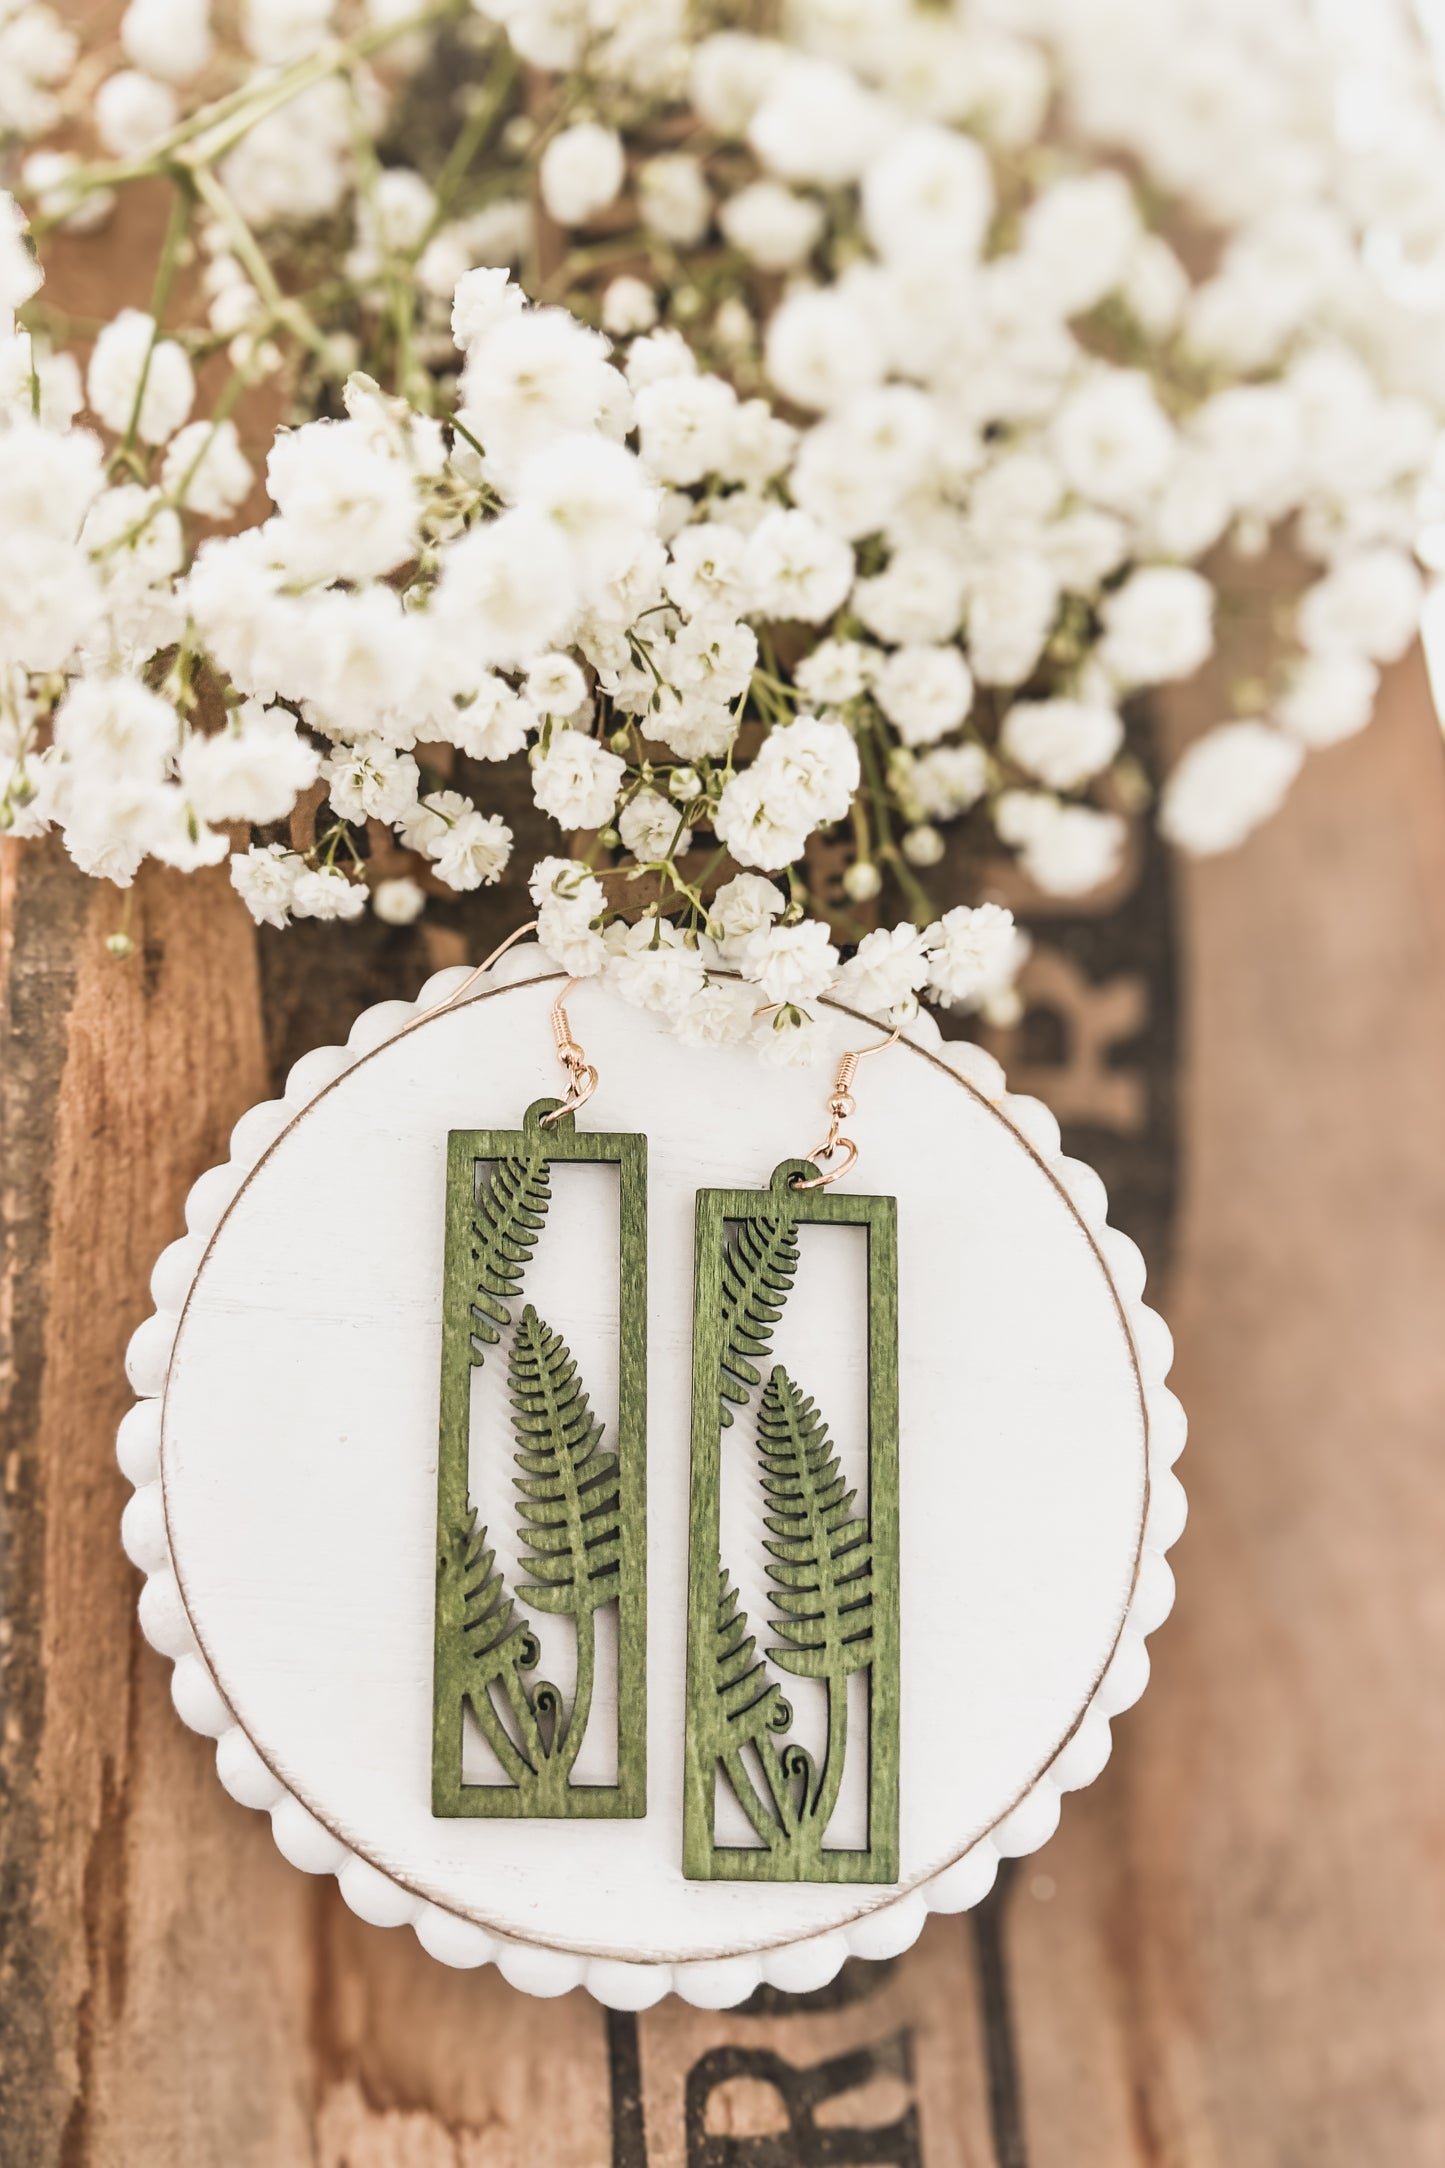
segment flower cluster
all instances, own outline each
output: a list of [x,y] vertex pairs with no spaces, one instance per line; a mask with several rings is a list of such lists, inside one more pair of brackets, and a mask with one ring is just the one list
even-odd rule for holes
[[[75,42],[38,0],[7,17],[12,135],[90,128],[96,152],[27,150],[0,213],[0,403],[0,821],[22,836],[55,827],[82,868],[126,886],[147,856],[184,869],[222,862],[259,922],[377,913],[393,922],[502,876],[515,840],[476,779],[488,763],[526,762],[535,804],[572,842],[530,875],[543,946],[702,1040],[753,1037],[776,1059],[806,1059],[822,994],[897,1021],[922,997],[1005,1015],[1026,943],[996,906],[935,911],[925,885],[953,823],[980,866],[1012,855],[1042,891],[1081,896],[1109,879],[1150,787],[1125,729],[1131,699],[1199,671],[1220,645],[1233,678],[1227,715],[1188,750],[1160,794],[1165,834],[1195,852],[1230,848],[1279,805],[1307,752],[1357,732],[1420,619],[1415,539],[1437,511],[1436,447],[1445,410],[1445,315],[1417,304],[1421,266],[1445,258],[1445,129],[1421,100],[1385,145],[1335,128],[1330,52],[1304,0],[1026,0],[941,11],[918,0],[789,0],[784,37],[724,27],[695,40],[677,0],[440,0],[412,18],[379,4],[353,22],[324,0],[245,0],[235,49],[214,33],[205,0],[129,0],[114,65],[78,112]],[[45,233],[104,223],[132,178],[171,175],[175,205],[158,276],[76,356],[41,276]],[[416,167],[388,151],[413,75],[440,41],[468,85],[457,117]],[[1273,622],[1229,646],[1258,593],[1258,558],[1281,536],[1292,554]],[[846,838],[843,901],[823,910],[810,871],[817,835]],[[291,413],[269,444],[249,425],[259,388]],[[318,241],[344,217],[353,231],[340,263]]]

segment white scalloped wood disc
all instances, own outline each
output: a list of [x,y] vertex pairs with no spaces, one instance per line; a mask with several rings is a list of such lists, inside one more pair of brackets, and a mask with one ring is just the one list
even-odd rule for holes
[[[692,1049],[594,984],[577,990],[571,1020],[602,1080],[580,1126],[646,1134],[649,1154],[648,1811],[640,1821],[446,1820],[430,1813],[431,1653],[444,1180],[449,1129],[518,1126],[529,1102],[558,1090],[547,1011],[560,982],[533,949],[513,952],[455,1008],[425,1016],[464,976],[444,973],[418,1000],[367,1011],[345,1049],[320,1049],[293,1070],[285,1100],[253,1109],[236,1128],[231,1162],[198,1181],[188,1206],[189,1237],[163,1254],[152,1282],[159,1311],[134,1337],[129,1368],[141,1401],[121,1427],[120,1461],[137,1489],[125,1516],[126,1548],[150,1576],[140,1609],[147,1636],[175,1660],[174,1699],[186,1722],[217,1738],[218,1773],[237,1800],[271,1813],[278,1846],[303,1871],[335,1873],[351,1907],[376,1924],[411,1924],[428,1950],[452,1965],[496,1960],[512,1983],[543,1995],[583,1982],[605,2002],[640,2008],[671,1988],[712,2007],[740,2001],[761,1978],[792,1989],[821,1985],[849,1953],[880,1957],[908,1946],[929,1909],[961,1910],[987,1892],[1000,1856],[1032,1851],[1056,1826],[1061,1791],[1092,1781],[1109,1754],[1109,1718],[1136,1699],[1148,1674],[1143,1638],[1168,1612],[1173,1586],[1163,1554],[1182,1526],[1182,1414],[1166,1387],[1169,1335],[1140,1301],[1144,1269],[1133,1245],[1108,1227],[1098,1178],[1059,1155],[1057,1125],[1038,1103],[1006,1097],[995,1064],[921,1019],[904,1042],[860,1072],[853,1190],[898,1197],[900,1242],[901,1876],[890,1888],[687,1882],[681,1868],[693,1221],[697,1188],[764,1186],[775,1164],[816,1144],[831,1070],[767,1070],[746,1052]],[[583,1193],[548,1269],[570,1297],[578,1353],[601,1414],[617,1392],[605,1288],[606,1191]],[[860,1366],[847,1329],[853,1262],[840,1250],[822,1272],[799,1275],[787,1327],[812,1379],[822,1375],[844,1458]],[[840,1010],[829,1017],[835,1054],[874,1035]]]

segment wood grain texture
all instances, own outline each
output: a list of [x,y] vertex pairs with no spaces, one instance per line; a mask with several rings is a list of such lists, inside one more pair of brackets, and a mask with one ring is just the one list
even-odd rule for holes
[[1439,1597],[1445,1542],[1445,1338],[1439,1326],[1445,1271],[1445,764],[1418,663],[1391,679],[1379,720],[1360,740],[1308,764],[1284,815],[1235,858],[1181,869],[1187,937],[1185,1198],[1170,1316],[1179,1349],[1174,1384],[1190,1413],[1190,1524],[1175,1556],[1179,1606],[1155,1647],[1155,1678],[1137,1721],[1119,1727],[1113,1766],[1093,1792],[1071,1803],[1052,1846],[1024,1865],[1007,1932],[1030,2168],[1432,2168],[1445,2157],[1445,1885],[1439,1802],[1445,1795],[1445,1608]]

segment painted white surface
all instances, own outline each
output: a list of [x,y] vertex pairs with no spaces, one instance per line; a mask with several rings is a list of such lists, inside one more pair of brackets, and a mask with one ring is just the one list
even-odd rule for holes
[[[751,1186],[815,1141],[829,1071],[763,1072],[751,1055],[692,1050],[592,986],[574,995],[571,1020],[603,1078],[584,1125],[645,1132],[649,1141],[649,1813],[636,1823],[447,1822],[429,1814],[430,1657],[445,1133],[452,1127],[515,1126],[529,1101],[556,1089],[547,1020],[552,984],[516,984],[431,1019],[360,1061],[294,1119],[244,1183],[205,1256],[176,1340],[166,1393],[161,1459],[170,1542],[188,1614],[220,1692],[264,1761],[317,1823],[403,1888],[508,1937],[616,1959],[682,1962],[819,1935],[896,1898],[898,1891],[690,1884],[680,1875],[682,1742],[693,1207],[698,1186]],[[901,1254],[902,1892],[929,1881],[1021,1801],[1081,1718],[1118,1641],[1132,1591],[1146,1500],[1144,1415],[1131,1342],[1099,1255],[1057,1181],[998,1112],[926,1053],[902,1045],[862,1070],[853,1131],[865,1155],[849,1186],[899,1197]],[[791,1301],[790,1328],[809,1343],[830,1326],[804,1274]],[[595,1330],[579,1287],[568,1335]],[[839,1047],[868,1034],[840,1016]]]

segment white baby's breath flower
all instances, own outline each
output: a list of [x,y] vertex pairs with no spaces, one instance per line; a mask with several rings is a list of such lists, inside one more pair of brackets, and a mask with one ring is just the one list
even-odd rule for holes
[[607,967],[608,981],[628,1004],[668,1016],[676,1016],[703,988],[705,976],[703,960],[697,950],[686,945],[680,932],[669,922],[659,918],[645,918],[627,930],[623,943],[612,956]]
[[712,199],[699,160],[687,153],[668,153],[645,160],[638,172],[639,208],[645,225],[677,247],[688,247],[700,241],[711,223]]
[[626,762],[580,731],[564,729],[554,731],[548,751],[535,757],[532,772],[533,794],[539,807],[565,829],[599,829],[611,819],[626,771]]
[[1305,754],[1299,742],[1255,720],[1222,724],[1192,744],[1167,780],[1161,810],[1161,826],[1170,840],[1198,856],[1236,848],[1252,830],[1275,813],[1299,771]]
[[191,734],[181,751],[178,771],[190,803],[204,820],[265,825],[286,818],[298,798],[316,779],[321,769],[320,754],[299,735],[293,717],[285,709],[267,709],[255,700],[241,705],[225,729],[210,735]]
[[256,846],[244,853],[233,854],[230,859],[231,882],[257,923],[283,929],[288,924],[298,876],[304,869],[304,861],[282,844],[274,843],[266,846]]
[[577,712],[586,697],[586,681],[580,668],[570,656],[560,653],[549,653],[538,657],[528,670],[525,682],[526,693],[535,710],[543,716],[568,717]]
[[1366,659],[1346,655],[1306,656],[1294,671],[1288,689],[1275,706],[1275,720],[1291,736],[1307,747],[1320,748],[1338,743],[1365,728],[1373,714],[1379,683],[1379,670]]
[[931,744],[959,726],[969,714],[973,697],[973,679],[966,663],[956,647],[902,647],[881,663],[873,675],[874,697],[906,746]]
[[817,920],[807,920],[791,926],[774,925],[761,928],[741,943],[737,957],[738,967],[745,978],[760,987],[769,1004],[806,1005],[814,1001],[831,986],[838,970],[838,953],[829,940],[827,927]]
[[290,899],[290,910],[293,918],[352,921],[362,916],[366,910],[368,893],[364,885],[332,867],[301,871],[296,875]]
[[423,913],[426,903],[426,893],[419,883],[409,875],[387,878],[377,883],[371,894],[373,914],[386,925],[400,928],[412,925]]
[[499,815],[484,815],[472,806],[451,820],[444,833],[427,847],[437,876],[451,888],[464,892],[497,882],[510,859],[513,837],[511,829]]
[[621,188],[626,168],[622,142],[614,130],[586,120],[561,131],[549,142],[538,168],[542,200],[549,214],[563,226],[580,226],[613,201]]
[[1047,701],[1018,703],[1007,714],[1000,737],[1000,749],[1022,769],[1056,791],[1072,791],[1107,766],[1123,742],[1123,724],[1114,709],[1065,698]]
[[728,241],[759,268],[775,272],[794,269],[806,260],[821,238],[826,221],[822,206],[814,199],[801,196],[778,183],[764,180],[753,183],[729,198],[721,210],[719,222]]
[[624,845],[641,864],[683,855],[691,847],[692,831],[680,825],[677,809],[656,791],[646,787],[635,793],[621,812],[617,824]]
[[880,928],[866,935],[853,957],[846,961],[838,972],[835,989],[840,1000],[872,1017],[892,1024],[907,1021],[918,1012],[918,993],[930,977],[930,958],[925,934],[907,922],[892,928]]
[[604,293],[602,305],[602,322],[604,330],[614,338],[624,338],[652,329],[658,318],[658,302],[653,288],[636,276],[624,274],[611,281]]
[[960,906],[949,911],[920,937],[927,954],[927,982],[930,996],[944,1008],[978,1009],[1013,983],[1028,953],[1028,938],[1016,927],[1012,912],[997,905],[985,904],[976,907]]
[[777,886],[759,875],[744,873],[719,887],[709,908],[708,929],[718,945],[719,954],[724,962],[735,963],[745,942],[754,934],[769,927],[786,909],[786,898]]
[[330,802],[339,817],[355,822],[376,819],[394,826],[418,799],[419,769],[411,755],[362,744],[324,761],[321,771],[328,785]]
[[127,307],[102,329],[93,348],[87,376],[87,397],[91,410],[111,430],[123,436],[135,415],[137,435],[148,445],[164,444],[187,419],[195,396],[194,376],[185,351],[176,341],[157,337],[154,319],[143,311]]
[[765,618],[821,624],[842,604],[852,583],[855,560],[851,546],[802,511],[779,509],[766,514],[749,536],[746,557],[747,575],[755,607]]
[[1137,570],[1103,605],[1104,638],[1098,651],[1101,662],[1122,686],[1148,685],[1190,676],[1208,657],[1213,647],[1213,589],[1201,575],[1185,568],[1159,566]]
[[97,133],[106,150],[119,159],[132,159],[141,156],[177,125],[178,111],[175,94],[169,84],[139,70],[127,69],[109,76],[95,92],[93,109]]
[[1047,893],[1064,896],[1085,895],[1113,876],[1118,868],[1127,832],[1120,816],[1082,805],[1066,804],[1044,793],[1004,792],[995,808],[995,822],[1001,839],[1018,849],[1025,872]]
[[186,425],[170,440],[161,472],[161,487],[165,494],[189,509],[216,520],[229,516],[248,495],[254,479],[253,469],[241,449],[236,426],[229,418],[216,422],[199,419]]

